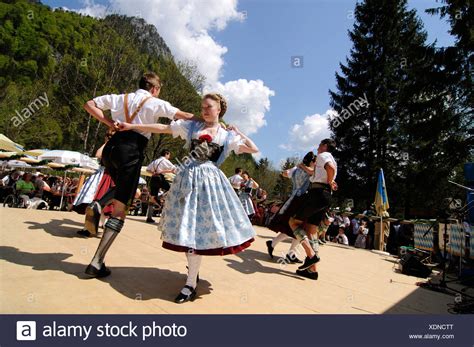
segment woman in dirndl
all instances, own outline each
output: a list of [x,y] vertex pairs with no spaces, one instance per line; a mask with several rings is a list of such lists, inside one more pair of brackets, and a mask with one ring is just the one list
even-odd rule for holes
[[252,179],[247,171],[244,171],[242,174],[243,181],[241,184],[241,188],[239,198],[245,211],[248,216],[249,220],[252,220],[252,216],[256,213],[254,203],[252,199],[253,193],[259,186],[257,182]]
[[204,122],[177,120],[168,125],[159,124],[143,125],[123,123],[119,126],[121,130],[142,130],[157,133],[167,133],[185,140],[190,153],[180,161],[175,179],[168,193],[159,226],[162,232],[163,248],[179,252],[185,252],[188,263],[188,274],[186,283],[174,301],[179,304],[196,298],[196,289],[200,265],[203,255],[224,255],[237,253],[250,246],[254,239],[255,232],[231,184],[219,167],[232,151],[237,154],[258,152],[257,146],[234,126],[223,129],[219,122],[228,107],[225,100],[220,94],[208,94],[203,97],[201,106]]

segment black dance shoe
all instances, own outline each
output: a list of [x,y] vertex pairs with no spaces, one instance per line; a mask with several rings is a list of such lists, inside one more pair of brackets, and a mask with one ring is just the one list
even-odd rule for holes
[[316,255],[315,254],[312,258],[306,257],[304,262],[303,265],[299,266],[298,269],[301,270],[305,270],[312,266],[313,265],[320,261],[320,258]]
[[303,261],[302,261],[295,256],[297,255],[293,254],[294,255],[287,254],[286,256],[286,260],[287,262],[292,264],[299,263],[303,263]]
[[269,254],[272,259],[273,259],[273,251],[274,249],[272,245],[272,241],[270,240],[269,239],[266,243],[267,247],[268,254]]
[[296,274],[309,279],[316,280],[318,279],[318,272],[311,272],[307,270],[296,270]]
[[323,239],[319,239],[318,242],[322,245],[326,244],[328,242]]
[[85,273],[94,278],[101,278],[109,276],[111,274],[111,270],[108,269],[105,265],[105,263],[103,263],[100,269],[101,270],[96,269],[95,267],[90,264],[87,267],[85,271]]
[[188,301],[192,301],[195,299],[196,295],[197,294],[195,289],[190,286],[186,285],[183,287],[186,288],[190,290],[192,292],[188,295],[184,294],[181,292],[179,294],[175,299],[174,302],[180,304]]
[[155,223],[155,220],[151,218],[147,218],[146,221],[146,223],[152,223],[150,224]]

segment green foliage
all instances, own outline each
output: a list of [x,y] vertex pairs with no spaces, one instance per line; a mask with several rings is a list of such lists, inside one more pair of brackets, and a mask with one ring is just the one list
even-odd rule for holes
[[330,125],[339,150],[335,153],[339,166],[338,181],[340,188],[337,196],[341,199],[354,198],[357,211],[368,207],[374,198],[378,170],[383,167],[388,190],[392,216],[408,216],[411,208],[436,209],[441,199],[456,192],[451,189],[446,189],[448,177],[456,176],[460,167],[468,158],[469,140],[466,126],[466,119],[454,101],[463,91],[447,67],[453,65],[445,51],[439,51],[426,43],[426,33],[414,10],[407,9],[406,0],[390,1],[365,0],[356,5],[355,14],[356,21],[350,35],[353,45],[350,56],[345,64],[341,64],[342,74],[336,74],[337,91],[330,91],[333,108],[340,113],[349,108],[355,99],[366,96],[369,104],[342,122],[331,120]]
[[[137,81],[144,71],[155,71],[165,83],[160,96],[182,110],[195,113],[199,112],[200,98],[192,84],[180,71],[163,39],[159,35],[154,26],[146,24],[143,19],[112,15],[100,20],[64,10],[52,10],[48,7],[31,1],[18,0],[0,3],[0,109],[0,132],[29,148],[69,149],[92,154],[103,144],[105,127],[89,116],[82,107],[86,101],[96,96],[113,93],[131,92],[137,89]],[[169,136],[162,135],[153,137],[146,154],[147,161],[152,161],[163,148],[170,148],[177,156],[183,154],[183,142]],[[49,98],[49,106],[44,105],[35,111],[32,116],[18,125],[14,117],[45,93]]]

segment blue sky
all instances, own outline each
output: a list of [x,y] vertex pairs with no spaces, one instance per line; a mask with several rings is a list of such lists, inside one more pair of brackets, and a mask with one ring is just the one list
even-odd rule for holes
[[[263,99],[270,99],[269,110],[264,108],[264,125],[263,120],[252,128],[251,122],[262,111],[263,105],[254,105],[255,117],[245,120],[246,114],[233,114],[231,120],[249,132],[261,150],[261,155],[270,159],[277,166],[285,157],[303,154],[330,132],[324,126],[325,113],[330,108],[328,90],[335,87],[335,73],[348,54],[352,45],[346,32],[352,28],[355,1],[343,0],[239,0],[236,9],[243,18],[235,21],[227,8],[225,29],[219,30],[211,24],[204,28],[211,39],[221,46],[227,48],[227,52],[216,54],[223,58],[218,80],[222,87],[219,91],[228,92],[231,104],[236,92],[229,91],[231,82],[243,79],[250,81],[261,80],[265,86],[250,87],[245,83],[240,84],[250,94],[254,93],[259,96],[234,102],[264,103]],[[422,20],[428,33],[428,43],[437,40],[439,47],[451,44],[454,40],[448,33],[449,25],[437,17],[425,14],[424,9],[438,6],[435,0],[408,1],[409,8],[415,8]],[[84,1],[47,0],[43,2],[52,7],[64,6],[71,9],[78,9],[93,5],[92,0]],[[301,128],[291,131],[296,124],[311,126],[311,134],[302,136]],[[177,40],[181,28],[177,28],[173,34],[164,32],[163,37],[168,41]],[[291,67],[291,57],[303,57],[303,68]],[[206,6],[209,0],[203,0],[200,11],[212,11],[213,6]],[[187,51],[181,47],[176,49],[179,57],[186,57]],[[214,71],[207,65],[202,65],[202,69],[211,75]],[[120,9],[129,14],[133,9],[124,5]],[[274,92],[273,96],[260,92],[266,88]],[[146,19],[148,3],[142,0]],[[201,28],[194,18],[190,23]],[[107,1],[95,1],[95,4],[107,4]],[[140,1],[134,9],[140,12]],[[209,23],[215,23],[216,18],[212,18]],[[159,7],[156,1],[152,6]],[[174,54],[172,41],[170,45]]]

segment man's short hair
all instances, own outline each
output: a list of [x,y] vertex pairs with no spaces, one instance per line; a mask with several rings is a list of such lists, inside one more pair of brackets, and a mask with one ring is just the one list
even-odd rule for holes
[[242,168],[236,168],[235,170],[235,174],[238,174],[242,172],[243,171]]
[[160,79],[158,75],[152,72],[148,72],[148,73],[143,74],[139,82],[139,88],[142,89],[149,91],[154,87],[156,88],[160,88],[161,87],[161,83]]
[[165,156],[169,154],[171,154],[171,152],[169,150],[165,149],[163,149],[160,154],[160,156]]
[[332,139],[328,138],[321,140],[321,144],[326,144],[327,146],[327,151],[329,152],[333,152],[336,148],[336,142]]

